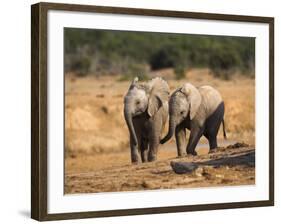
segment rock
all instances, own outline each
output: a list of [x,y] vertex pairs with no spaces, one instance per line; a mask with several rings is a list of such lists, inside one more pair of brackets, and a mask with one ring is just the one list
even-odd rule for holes
[[203,172],[206,173],[210,173],[214,172],[215,167],[213,166],[206,165],[208,166],[203,166]]
[[207,179],[211,179],[212,177],[212,173],[213,173],[215,168],[212,166],[202,166],[202,176],[203,176]]
[[215,177],[218,178],[224,178],[224,175],[220,174],[216,174]]
[[198,177],[202,177],[204,172],[204,169],[201,167],[197,168],[195,171],[195,175]]
[[186,162],[177,162],[171,161],[171,163],[170,164],[172,168],[175,173],[180,174],[190,173],[198,168],[198,165],[194,163]]
[[153,189],[156,187],[155,183],[154,185],[152,181],[149,181],[143,180],[142,184],[141,184],[143,188],[148,189]]
[[106,106],[102,106],[101,109],[105,114],[108,114],[109,112],[107,107]]

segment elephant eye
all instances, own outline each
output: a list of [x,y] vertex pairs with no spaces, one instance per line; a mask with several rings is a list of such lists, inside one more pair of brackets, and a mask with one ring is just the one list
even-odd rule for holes
[[139,99],[137,102],[136,100],[136,104],[139,105],[140,103]]
[[184,111],[181,111],[180,114],[183,115],[184,113]]

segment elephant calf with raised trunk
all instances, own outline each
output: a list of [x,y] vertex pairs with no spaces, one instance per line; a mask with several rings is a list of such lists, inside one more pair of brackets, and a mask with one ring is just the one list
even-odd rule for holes
[[[177,145],[178,156],[183,156],[185,146],[186,148],[186,153],[196,155],[195,149],[202,135],[204,135],[209,141],[210,150],[217,148],[217,133],[222,122],[223,128],[224,138],[226,138],[224,122],[224,103],[219,92],[210,86],[203,86],[198,88],[198,89],[189,83],[186,83],[172,94],[169,103],[169,130],[167,135],[161,140],[161,144],[163,144],[170,139],[175,132],[176,143]],[[186,129],[190,130],[189,140],[187,146],[185,145],[186,135]]]
[[137,163],[140,161],[139,154],[140,152],[142,162],[152,161],[156,160],[158,147],[159,146],[162,132],[168,117],[168,109],[169,87],[166,81],[160,78],[156,78],[144,83],[138,83],[138,78],[135,78],[131,84],[127,93],[124,99],[124,116],[129,130],[130,136],[131,159],[132,163]]

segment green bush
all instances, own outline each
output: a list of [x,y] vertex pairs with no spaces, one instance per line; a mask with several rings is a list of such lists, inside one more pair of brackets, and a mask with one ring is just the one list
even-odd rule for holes
[[64,31],[65,71],[75,71],[80,74],[84,75],[89,73],[102,75],[103,74],[115,75],[122,74],[127,77],[138,75],[142,74],[142,69],[137,67],[149,67],[153,70],[165,68],[171,68],[175,69],[176,76],[180,79],[183,67],[193,68],[196,67],[208,67],[213,71],[214,75],[224,77],[231,76],[233,71],[239,71],[244,74],[250,76],[254,76],[255,60],[255,39],[247,37],[209,36],[200,35],[178,34],[120,31],[99,30],[72,28],[66,28]]
[[211,56],[209,62],[209,67],[214,75],[218,77],[226,80],[230,79],[230,78],[239,67],[242,72],[243,68],[243,63],[241,57],[240,57],[238,52],[234,50],[234,49],[227,46],[226,46],[215,49],[211,54]]
[[178,64],[184,61],[184,52],[182,52],[182,50],[170,44],[171,45],[164,45],[151,55],[149,62],[150,65],[152,70],[154,70],[163,68],[176,67],[177,65]]

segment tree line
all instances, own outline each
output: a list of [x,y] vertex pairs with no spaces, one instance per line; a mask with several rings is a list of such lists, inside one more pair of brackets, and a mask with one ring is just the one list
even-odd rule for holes
[[255,39],[248,37],[215,36],[203,35],[141,32],[103,30],[70,28],[65,28],[64,33],[65,72],[72,71],[81,76],[84,76],[89,74],[100,75],[106,74],[111,75],[121,74],[125,79],[138,74],[142,74],[144,79],[150,71],[165,68],[173,68],[176,78],[182,78],[186,69],[200,67],[208,67],[214,75],[226,79],[230,78],[231,75],[238,71],[245,75],[254,76],[255,60]]

